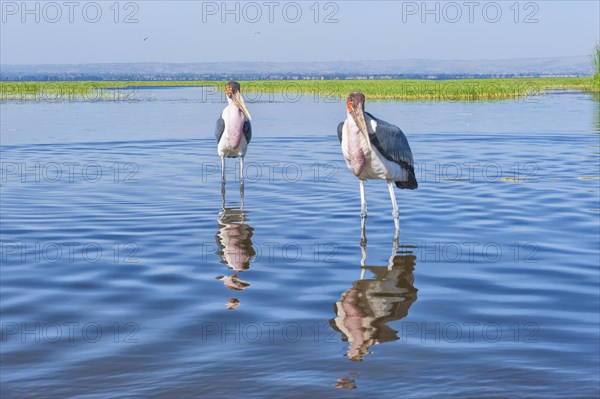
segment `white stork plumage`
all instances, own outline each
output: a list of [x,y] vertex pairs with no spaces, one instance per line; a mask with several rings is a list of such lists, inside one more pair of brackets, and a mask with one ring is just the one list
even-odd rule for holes
[[218,145],[218,153],[221,158],[222,176],[222,184],[225,185],[225,158],[240,158],[240,183],[243,187],[243,175],[244,157],[252,137],[251,118],[240,92],[240,84],[235,81],[231,81],[226,84],[226,92],[228,105],[225,107],[216,123],[215,135]]
[[342,151],[348,167],[360,181],[361,209],[361,215],[363,222],[367,215],[367,207],[363,182],[367,179],[381,179],[387,181],[393,209],[393,215],[396,231],[399,232],[398,207],[392,183],[403,189],[416,189],[418,185],[414,172],[414,166],[412,154],[408,141],[401,129],[396,126],[379,119],[364,111],[365,96],[359,92],[352,92],[347,98],[347,119],[338,125],[338,137],[340,141]]

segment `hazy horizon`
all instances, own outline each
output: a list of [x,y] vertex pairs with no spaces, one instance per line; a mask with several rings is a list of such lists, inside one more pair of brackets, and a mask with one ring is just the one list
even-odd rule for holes
[[[527,60],[558,59],[579,58],[585,57],[589,58],[590,54],[581,54],[579,55],[553,56],[541,57],[525,57],[503,58],[471,58],[436,59],[434,58],[407,58],[375,59],[371,60],[363,59],[355,60],[343,59],[323,61],[321,60],[299,61],[241,61],[238,63],[264,63],[275,64],[279,63],[300,64],[312,64],[316,62],[325,63],[360,62],[391,62],[412,61],[467,62],[483,62]],[[2,62],[0,65],[7,66],[35,66],[54,65],[58,66],[77,65],[94,65],[117,64],[171,64],[175,65],[196,64],[225,63],[229,63],[233,61],[222,60],[218,60],[195,62],[179,62],[155,61],[151,61],[131,62],[133,61],[117,62],[92,62],[70,63],[44,63],[36,64],[6,63]]]
[[531,76],[591,76],[593,69],[588,56],[568,57],[522,58],[500,60],[436,60],[426,59],[339,61],[289,62],[258,62],[254,61],[236,62],[222,62],[174,63],[150,62],[67,64],[11,65],[0,65],[0,80],[70,80],[89,79],[156,80],[167,79],[200,80],[212,77],[229,77],[236,76],[241,79],[317,78],[321,77],[336,78],[382,77],[391,78],[446,78],[454,76],[458,77]]

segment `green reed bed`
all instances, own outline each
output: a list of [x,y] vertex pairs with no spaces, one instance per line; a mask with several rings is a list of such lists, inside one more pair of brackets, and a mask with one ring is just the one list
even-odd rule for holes
[[432,80],[343,80],[281,81],[254,81],[242,82],[243,91],[282,93],[291,99],[297,93],[327,97],[345,97],[352,91],[359,90],[363,92],[368,99],[404,100],[498,100],[537,95],[549,90],[573,90],[595,92],[600,91],[598,85],[593,82],[592,78],[530,78],[526,79],[506,78],[492,79]]
[[[600,92],[600,81],[591,77],[581,78],[514,78],[435,80],[293,80],[241,81],[243,92],[278,94],[292,100],[305,96],[336,99],[345,97],[351,91],[360,90],[370,99],[393,100],[426,100],[434,101],[457,100],[471,101],[486,100],[500,100],[539,95],[550,90],[573,90],[587,92]],[[61,82],[0,82],[0,100],[5,101],[13,100],[30,101],[72,101],[85,100],[96,101],[126,100],[136,101],[136,88],[158,86],[167,87],[205,86],[208,94],[218,95],[224,88],[224,81],[63,81]],[[125,89],[123,90],[100,90],[102,89]]]

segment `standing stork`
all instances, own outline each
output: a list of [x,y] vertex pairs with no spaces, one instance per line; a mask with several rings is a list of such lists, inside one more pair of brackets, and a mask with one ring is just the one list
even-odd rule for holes
[[363,240],[366,240],[364,233],[365,220],[367,215],[367,207],[363,182],[367,179],[386,179],[393,208],[393,215],[396,231],[396,239],[399,232],[398,207],[392,182],[399,188],[406,189],[416,189],[418,185],[414,172],[414,166],[412,154],[407,138],[398,127],[379,119],[364,111],[365,96],[359,92],[351,92],[347,100],[347,119],[338,125],[338,136],[343,154],[348,167],[360,181],[362,232]]
[[251,117],[246,107],[240,92],[240,84],[235,81],[231,81],[226,84],[226,92],[228,105],[225,107],[216,123],[215,135],[218,145],[218,153],[221,158],[222,176],[222,184],[224,187],[225,181],[225,157],[230,158],[240,158],[240,184],[243,188],[243,173],[244,157],[246,153],[248,144],[250,143],[252,135],[251,124]]

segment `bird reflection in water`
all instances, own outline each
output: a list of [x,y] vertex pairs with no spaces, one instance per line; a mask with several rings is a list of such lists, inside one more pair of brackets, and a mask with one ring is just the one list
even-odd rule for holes
[[[245,290],[250,284],[239,277],[237,273],[242,273],[250,268],[250,264],[256,254],[253,247],[252,238],[254,230],[247,222],[247,213],[243,208],[243,188],[241,191],[241,196],[240,207],[226,207],[225,200],[225,188],[223,184],[222,189],[222,206],[218,220],[218,229],[215,237],[219,250],[217,253],[221,258],[221,262],[227,265],[234,272],[230,275],[217,277],[229,289],[238,291]],[[227,306],[228,309],[233,309],[240,305],[238,298],[231,298]]]
[[[414,286],[414,270],[416,258],[410,247],[398,247],[397,240],[395,236],[392,252],[387,266],[366,266],[367,252],[366,245],[362,244],[361,275],[359,280],[354,281],[353,286],[342,294],[340,300],[334,304],[334,310],[337,316],[329,322],[336,331],[342,333],[342,340],[350,343],[346,354],[351,361],[362,361],[372,345],[398,340],[397,332],[386,324],[401,319],[407,316],[409,308],[417,298],[417,290]],[[367,270],[373,274],[374,278],[364,278]]]

